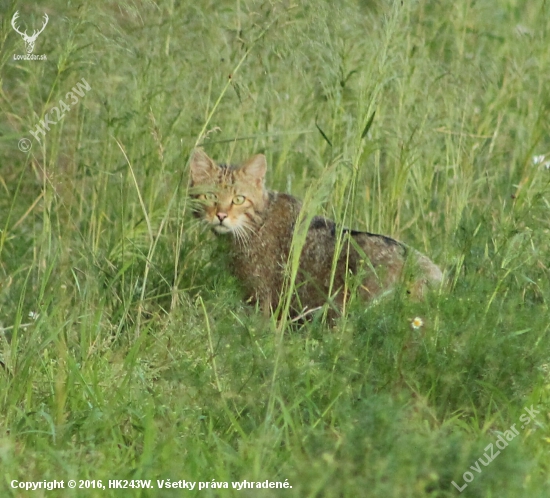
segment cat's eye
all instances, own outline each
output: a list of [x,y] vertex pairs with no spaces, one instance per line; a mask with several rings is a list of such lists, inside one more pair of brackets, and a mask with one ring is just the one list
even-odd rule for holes
[[245,199],[245,197],[241,195],[238,195],[233,198],[232,203],[235,205],[240,205],[244,203]]
[[197,197],[201,200],[204,200],[212,202],[217,201],[217,195],[214,193],[205,193],[207,194],[202,194]]

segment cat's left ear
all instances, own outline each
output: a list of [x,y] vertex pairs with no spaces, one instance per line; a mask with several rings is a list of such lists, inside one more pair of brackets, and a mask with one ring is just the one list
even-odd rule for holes
[[264,186],[265,178],[267,167],[266,157],[262,154],[258,154],[249,159],[240,169],[241,173],[246,177],[252,180],[257,187],[259,188]]
[[193,152],[190,164],[190,170],[192,185],[204,183],[214,176],[218,168],[217,167],[215,162],[205,153],[203,149],[199,148]]

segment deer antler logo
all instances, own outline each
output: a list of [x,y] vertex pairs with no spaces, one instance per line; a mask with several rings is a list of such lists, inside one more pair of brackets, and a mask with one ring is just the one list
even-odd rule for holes
[[34,30],[32,35],[28,36],[26,31],[23,33],[19,30],[16,24],[16,21],[19,16],[19,12],[17,10],[12,18],[11,23],[14,30],[23,37],[25,43],[25,47],[28,54],[31,54],[34,50],[35,42],[39,34],[43,31],[47,24],[49,19],[47,14],[44,14],[44,23],[42,27],[39,31]]

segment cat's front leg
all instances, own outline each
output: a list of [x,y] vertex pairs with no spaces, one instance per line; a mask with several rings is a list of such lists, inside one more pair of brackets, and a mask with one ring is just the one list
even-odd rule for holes
[[271,315],[273,309],[271,301],[271,296],[269,293],[257,291],[252,294],[245,302],[258,305],[261,311],[263,316],[267,318]]
[[263,316],[267,318],[270,317],[273,311],[272,301],[271,294],[270,292],[264,292],[259,298],[258,303],[259,301],[260,308],[262,312]]

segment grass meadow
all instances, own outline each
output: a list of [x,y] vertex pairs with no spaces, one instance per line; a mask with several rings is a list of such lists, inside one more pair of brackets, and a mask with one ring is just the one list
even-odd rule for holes
[[[0,488],[2,496],[407,497],[547,497],[550,481],[550,4],[543,0],[388,1],[384,0],[249,0],[147,0],[90,2],[51,0],[44,2],[0,1]],[[268,156],[268,186],[307,199],[306,208],[354,228],[392,236],[426,253],[446,271],[447,286],[416,303],[396,293],[371,306],[353,300],[335,324],[318,318],[305,323],[266,317],[244,301],[238,282],[231,276],[224,244],[196,223],[186,197],[189,155],[198,143],[216,160],[237,163],[260,151]],[[36,40],[34,55],[46,54],[48,60],[20,60],[26,45],[9,23],[17,10],[19,29],[39,29],[47,12],[50,21]],[[25,492],[11,482],[65,480],[65,490]],[[152,489],[109,489],[108,481],[151,480]],[[290,488],[231,488],[241,482],[288,482]],[[159,489],[157,480],[196,482],[194,490]],[[88,488],[67,489],[68,479],[88,481]],[[417,316],[424,322],[417,330],[410,325]],[[107,489],[92,488],[98,479]]]

